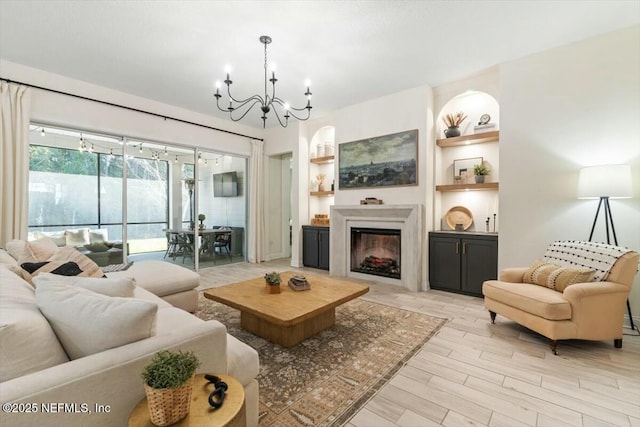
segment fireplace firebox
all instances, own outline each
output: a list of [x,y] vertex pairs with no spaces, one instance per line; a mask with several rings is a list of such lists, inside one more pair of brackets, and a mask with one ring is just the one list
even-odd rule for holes
[[361,228],[351,227],[351,254],[350,271],[355,272],[392,278],[401,279],[401,230],[397,229]]

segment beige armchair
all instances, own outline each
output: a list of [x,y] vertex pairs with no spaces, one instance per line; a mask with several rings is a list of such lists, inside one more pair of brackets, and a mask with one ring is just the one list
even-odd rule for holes
[[627,299],[638,268],[639,254],[635,252],[627,252],[616,260],[605,281],[572,284],[562,292],[539,285],[523,283],[523,278],[528,268],[515,268],[503,270],[498,280],[485,281],[483,285],[484,305],[490,314],[493,324],[497,313],[549,338],[552,352],[557,355],[557,340],[568,339],[601,340],[613,339],[616,348],[622,348],[623,322]]

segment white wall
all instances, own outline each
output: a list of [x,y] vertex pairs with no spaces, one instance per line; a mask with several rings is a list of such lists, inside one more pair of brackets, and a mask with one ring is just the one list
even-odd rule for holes
[[336,187],[335,200],[336,205],[352,205],[367,197],[376,197],[383,200],[385,204],[419,203],[425,205],[426,201],[431,199],[433,185],[431,173],[427,173],[430,167],[434,141],[433,136],[433,98],[432,89],[428,86],[419,87],[344,108],[334,112],[334,120],[336,144],[336,155],[338,163],[339,144],[418,128],[418,185],[414,186],[366,189],[352,189],[342,190]]
[[[339,144],[418,128],[418,185],[413,186],[366,189],[335,190],[335,205],[358,205],[360,200],[366,197],[375,197],[383,200],[385,205],[400,204],[420,204],[426,207],[427,218],[423,220],[423,230],[429,229],[424,225],[433,222],[430,206],[432,202],[434,185],[431,167],[434,142],[433,134],[433,94],[430,86],[422,86],[348,107],[334,112],[330,123],[323,123],[313,128],[313,132],[323,126],[330,125],[335,126],[336,169],[339,161]],[[423,265],[427,265],[427,240],[426,235],[422,237],[423,245],[421,258]],[[425,267],[420,288],[426,289],[427,272]],[[303,185],[309,185],[302,180]]]
[[[288,246],[288,218],[292,207],[295,213],[291,212],[293,222],[299,224],[297,217],[297,196],[294,203],[292,192],[299,189],[298,180],[293,178],[293,188],[292,188],[289,176],[286,177],[289,182],[283,187],[283,178],[285,173],[289,171],[289,159],[293,156],[296,165],[300,155],[298,148],[299,144],[299,131],[300,122],[292,120],[287,128],[277,127],[266,129],[264,135],[265,139],[264,150],[265,159],[264,192],[265,208],[263,253],[266,260],[288,256],[291,250]],[[302,265],[298,260],[297,249],[299,245],[294,235],[294,244],[296,251],[292,254],[292,266]],[[298,167],[294,167],[294,171],[298,171]]]
[[[247,228],[246,218],[248,198],[247,189],[247,158],[223,155],[218,158],[217,164],[213,161],[209,161],[207,165],[199,164],[199,184],[200,198],[198,212],[195,213],[196,223],[198,214],[202,213],[206,215],[205,225],[208,229],[214,226],[222,226]],[[213,175],[215,174],[234,171],[237,173],[238,197],[214,197]]]
[[[501,65],[500,205],[499,263],[501,268],[512,266],[525,266],[543,255],[545,247],[554,240],[568,239],[587,240],[598,202],[576,199],[578,174],[581,167],[602,164],[631,164],[634,181],[634,199],[611,200],[611,208],[620,245],[640,251],[640,78],[640,25],[582,41]],[[640,316],[640,280],[637,275],[631,300],[634,317]],[[601,229],[593,240],[605,241],[601,223]]]
[[[45,124],[65,126],[76,129],[94,131],[179,145],[198,146],[224,152],[249,156],[251,152],[251,146],[248,138],[220,132],[107,105],[42,90],[32,89],[32,120]],[[0,59],[0,68],[4,78],[53,89],[169,116],[258,138],[263,138],[263,130],[251,127],[136,96],[7,61]],[[212,99],[212,109],[216,103]]]

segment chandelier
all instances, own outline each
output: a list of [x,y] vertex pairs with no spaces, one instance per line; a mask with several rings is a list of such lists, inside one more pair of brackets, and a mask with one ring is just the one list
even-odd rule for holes
[[[250,110],[258,103],[262,112],[263,128],[266,127],[267,114],[273,110],[281,126],[286,128],[290,117],[303,121],[309,119],[311,107],[311,97],[310,84],[306,82],[306,91],[304,94],[307,98],[307,103],[305,107],[301,108],[295,108],[291,106],[276,95],[276,82],[275,71],[272,70],[272,74],[270,79],[268,79],[267,62],[267,47],[272,41],[271,37],[262,35],[259,39],[260,43],[264,44],[264,96],[257,94],[242,100],[236,99],[231,95],[230,88],[232,82],[228,71],[224,82],[227,87],[227,93],[229,100],[229,106],[223,109],[220,105],[220,99],[222,96],[219,91],[221,86],[220,82],[216,82],[216,91],[215,95],[217,107],[221,111],[229,113],[229,116],[232,121],[238,121],[245,117]],[[271,82],[271,95],[268,94],[268,82]],[[285,112],[281,118],[282,111]],[[306,114],[301,112],[306,111]],[[282,110],[280,113],[278,109]]]

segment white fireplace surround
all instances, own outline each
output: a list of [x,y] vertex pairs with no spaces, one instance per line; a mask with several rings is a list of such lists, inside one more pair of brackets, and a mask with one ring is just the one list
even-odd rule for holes
[[[412,291],[420,291],[422,275],[423,219],[422,205],[335,205],[330,207],[330,276],[351,277],[388,283],[404,287]],[[351,247],[351,227],[362,227],[401,230],[401,279],[397,279],[368,275],[350,271]]]

